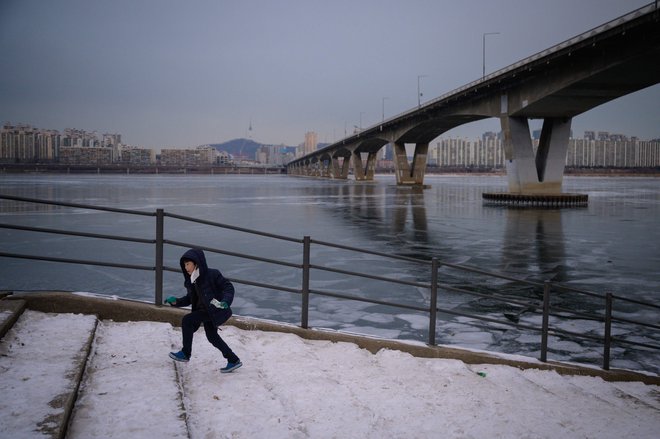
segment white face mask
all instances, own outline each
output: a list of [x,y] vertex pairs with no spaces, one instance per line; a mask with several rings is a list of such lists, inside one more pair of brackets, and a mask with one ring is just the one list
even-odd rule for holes
[[192,272],[191,277],[191,282],[194,283],[199,276],[199,268],[197,268]]

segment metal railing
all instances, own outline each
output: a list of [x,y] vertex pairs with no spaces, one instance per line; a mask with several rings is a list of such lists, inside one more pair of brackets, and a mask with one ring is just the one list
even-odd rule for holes
[[[301,302],[300,327],[309,328],[310,298],[314,296],[361,302],[428,314],[428,345],[436,345],[436,329],[438,325],[438,314],[468,319],[471,326],[492,331],[514,328],[538,333],[540,337],[540,361],[548,362],[549,336],[577,340],[582,340],[602,344],[603,369],[609,370],[612,344],[660,352],[660,346],[614,336],[612,330],[613,324],[633,325],[648,331],[660,331],[660,325],[616,316],[615,306],[627,304],[648,309],[655,316],[652,321],[657,322],[660,306],[651,303],[615,296],[610,293],[601,294],[569,287],[551,281],[535,282],[499,273],[441,261],[436,258],[427,260],[363,249],[311,239],[308,235],[300,239],[165,212],[162,208],[149,212],[0,195],[0,199],[24,203],[34,203],[151,217],[155,218],[155,239],[149,239],[1,223],[0,229],[5,229],[146,244],[154,247],[154,265],[150,266],[93,260],[22,254],[0,251],[0,257],[151,271],[155,272],[154,305],[163,304],[163,273],[167,271],[180,273],[180,268],[164,266],[164,246],[189,248],[196,247],[208,252],[254,261],[259,263],[291,268],[300,271],[301,286],[294,288],[253,279],[243,279],[227,276],[234,283],[299,295]],[[230,251],[192,243],[165,239],[165,218],[243,233],[301,245],[300,252],[303,260],[299,263]],[[411,281],[317,264],[312,261],[312,246],[330,248],[414,264],[426,271],[427,281]],[[423,306],[393,302],[373,297],[360,297],[335,291],[312,288],[313,283],[312,274],[323,272],[342,277],[353,277],[429,290],[428,300]],[[512,311],[502,319],[462,311],[437,305],[439,292],[490,301]],[[483,276],[490,280],[514,282],[534,291],[542,291],[540,297],[528,299],[507,293],[506,289],[494,287],[485,290],[483,284],[466,282],[464,277]],[[594,307],[603,309],[603,313],[578,311],[553,304],[552,300],[564,294],[589,298]],[[602,334],[580,333],[559,328],[559,323],[568,319],[581,319],[602,323]],[[515,316],[516,311],[541,316],[541,326],[522,323]],[[440,279],[440,270],[455,273],[444,278]]]

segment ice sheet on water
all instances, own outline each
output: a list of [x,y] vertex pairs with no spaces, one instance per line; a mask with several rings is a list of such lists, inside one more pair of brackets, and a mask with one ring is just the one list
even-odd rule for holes
[[429,326],[429,320],[427,316],[418,314],[397,314],[396,318],[409,322],[411,328],[418,330],[427,330]]
[[482,349],[486,349],[492,345],[494,339],[493,334],[485,332],[469,331],[463,332],[457,332],[452,339],[452,342],[460,346],[471,347],[481,347]]
[[[395,317],[391,315],[381,314],[366,314],[361,317],[361,320],[374,323],[389,324],[395,322]],[[396,317],[401,317],[397,315]]]

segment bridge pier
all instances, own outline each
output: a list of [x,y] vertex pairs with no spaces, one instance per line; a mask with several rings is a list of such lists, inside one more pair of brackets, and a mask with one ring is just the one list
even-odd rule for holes
[[342,164],[340,165],[339,161],[340,157],[334,157],[334,155],[331,159],[332,167],[332,172],[331,177],[337,179],[347,179],[348,177],[350,165],[350,159],[346,157],[342,157]]
[[368,156],[366,166],[364,165],[362,160],[361,153],[357,151],[353,151],[352,156],[353,163],[354,175],[356,181],[370,181],[374,179],[377,152],[368,152]]
[[421,186],[424,184],[424,179],[428,150],[428,142],[415,144],[415,148],[412,163],[409,163],[405,147],[405,143],[397,142],[393,142],[394,154],[394,158],[395,172],[397,181],[397,185],[401,185],[412,186],[412,185]]
[[332,174],[332,168],[333,164],[331,158],[326,159],[328,160],[319,160],[319,176],[322,178],[331,178]]
[[513,194],[561,194],[566,156],[570,134],[571,118],[548,118],[544,119],[540,142],[536,153],[534,150],[529,130],[529,125],[527,117],[514,117],[504,116],[500,118],[504,139],[504,145],[509,192]]

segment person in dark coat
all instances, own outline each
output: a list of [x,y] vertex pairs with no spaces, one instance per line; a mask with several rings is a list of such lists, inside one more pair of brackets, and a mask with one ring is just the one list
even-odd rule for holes
[[205,256],[202,249],[188,249],[180,259],[180,265],[185,279],[184,284],[187,291],[186,296],[179,298],[171,296],[166,299],[166,303],[172,306],[179,307],[191,306],[191,312],[182,318],[182,330],[183,348],[178,352],[172,352],[168,355],[175,361],[188,362],[191,357],[193,336],[202,324],[208,341],[221,352],[223,356],[228,362],[226,366],[219,370],[223,373],[231,372],[242,366],[240,359],[218,334],[218,327],[227,321],[232,316],[231,304],[233,300],[235,291],[232,283],[224,277],[219,270],[208,268]]

